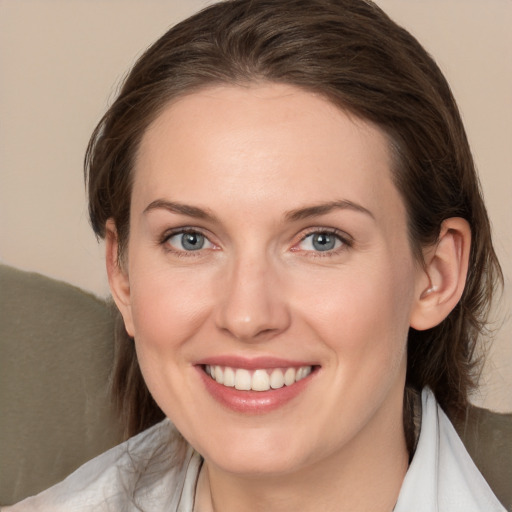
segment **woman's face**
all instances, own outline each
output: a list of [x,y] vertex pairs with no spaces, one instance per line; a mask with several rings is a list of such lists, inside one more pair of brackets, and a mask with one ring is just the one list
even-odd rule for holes
[[317,95],[284,85],[256,85],[249,87],[224,86],[207,89],[182,98],[169,105],[144,134],[136,163],[122,310],[128,330],[134,336],[141,369],[154,399],[187,439],[214,468],[235,473],[285,473],[327,460],[338,461],[355,453],[372,453],[392,437],[403,436],[401,420],[406,364],[406,338],[416,299],[420,271],[414,261],[408,241],[405,207],[391,177],[391,161],[386,138],[378,128],[340,110]]

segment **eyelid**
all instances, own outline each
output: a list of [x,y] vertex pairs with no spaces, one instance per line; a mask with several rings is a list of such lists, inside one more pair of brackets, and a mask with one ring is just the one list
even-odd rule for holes
[[347,233],[336,228],[317,226],[319,227],[314,227],[308,228],[305,232],[301,233],[299,240],[294,243],[291,249],[294,253],[303,250],[296,247],[311,235],[323,233],[336,236],[342,243],[342,246],[332,250],[324,251],[310,251],[304,250],[305,253],[310,253],[310,255],[319,256],[325,256],[334,255],[341,251],[351,248],[354,244],[354,239]]
[[167,229],[163,231],[159,238],[159,243],[163,243],[173,236],[184,233],[198,233],[204,236],[208,236],[199,228],[188,226],[179,226],[181,227]]
[[[176,254],[188,256],[193,256],[205,251],[206,250],[215,250],[219,247],[211,240],[211,236],[206,233],[203,229],[197,227],[187,226],[178,227],[169,229],[163,232],[158,241],[160,246],[164,246],[165,250]],[[204,237],[213,247],[202,248],[195,251],[189,251],[176,248],[169,244],[168,241],[173,237],[178,235],[187,234],[187,233],[194,234],[198,234]]]

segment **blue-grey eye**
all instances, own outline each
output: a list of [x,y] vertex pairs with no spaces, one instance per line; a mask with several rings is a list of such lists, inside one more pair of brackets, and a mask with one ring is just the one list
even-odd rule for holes
[[314,232],[307,236],[300,242],[299,247],[301,250],[312,251],[317,251],[321,252],[330,251],[336,249],[341,246],[343,242],[341,240],[336,234],[329,232]]
[[168,238],[167,243],[173,247],[178,250],[185,251],[197,251],[206,248],[210,248],[212,245],[206,237],[202,234],[198,232],[180,232]]

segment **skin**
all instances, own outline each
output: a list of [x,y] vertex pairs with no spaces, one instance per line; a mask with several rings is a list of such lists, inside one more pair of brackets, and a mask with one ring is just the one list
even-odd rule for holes
[[[460,218],[445,226],[439,246],[427,253],[427,271],[414,260],[407,235],[406,211],[392,180],[387,138],[378,127],[341,111],[321,97],[290,86],[261,84],[243,88],[231,86],[210,88],[179,99],[168,106],[144,134],[137,158],[132,197],[129,244],[122,268],[117,265],[117,241],[113,221],[108,222],[107,259],[111,287],[129,333],[134,336],[141,369],[155,400],[205,460],[198,486],[196,510],[218,510],[304,510],[392,511],[408,464],[402,421],[402,405],[406,367],[406,342],[409,327],[428,328],[446,316],[462,289],[460,284],[469,237]],[[224,407],[207,391],[197,363],[215,356],[278,357],[315,365],[316,370],[298,395],[275,410],[250,414]],[[206,236],[203,250],[185,251],[180,232],[185,227]],[[336,230],[336,248],[326,251],[315,250],[310,234]],[[165,202],[191,206],[209,215],[200,217],[195,210],[163,206]],[[309,207],[338,204],[318,212]]]

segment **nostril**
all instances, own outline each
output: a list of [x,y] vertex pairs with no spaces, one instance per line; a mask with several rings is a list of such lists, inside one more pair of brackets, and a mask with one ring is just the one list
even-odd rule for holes
[[233,273],[228,276],[216,306],[215,320],[219,329],[233,338],[244,341],[260,341],[265,340],[287,329],[290,322],[290,318],[286,298],[276,285],[276,281],[266,265],[251,258],[251,265],[237,260]]

